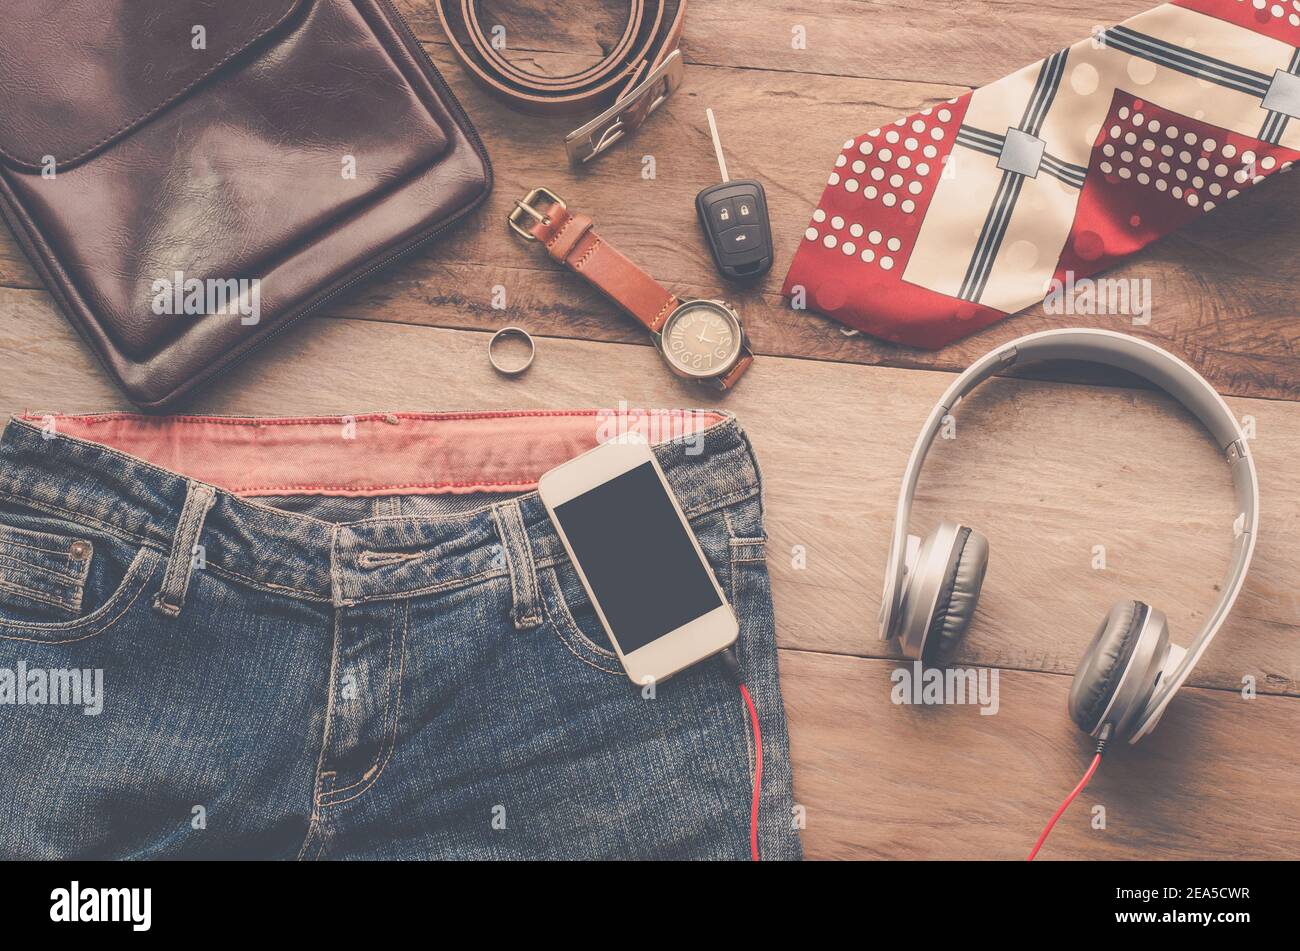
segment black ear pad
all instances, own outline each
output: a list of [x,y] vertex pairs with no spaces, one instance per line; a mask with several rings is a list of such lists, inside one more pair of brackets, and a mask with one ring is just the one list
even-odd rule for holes
[[959,551],[949,568],[938,596],[926,638],[922,661],[934,662],[946,654],[964,635],[974,615],[987,568],[989,555],[988,541],[982,533],[963,526],[959,530],[954,547]]
[[1075,724],[1090,735],[1097,728],[1135,650],[1141,630],[1150,610],[1149,606],[1139,601],[1117,601],[1098,629],[1073,679],[1068,701],[1068,710]]

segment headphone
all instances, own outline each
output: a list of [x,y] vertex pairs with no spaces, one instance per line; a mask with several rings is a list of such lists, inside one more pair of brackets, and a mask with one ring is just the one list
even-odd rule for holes
[[1068,702],[1069,714],[1078,727],[1093,737],[1138,741],[1153,728],[1226,619],[1242,587],[1253,555],[1258,524],[1259,491],[1256,469],[1240,424],[1214,388],[1189,365],[1161,348],[1133,336],[1096,329],[1060,329],[1031,334],[1005,344],[978,360],[955,380],[931,412],[917,440],[904,472],[887,564],[880,616],[880,639],[897,638],[906,657],[933,664],[964,635],[975,612],[988,564],[989,544],[983,533],[947,519],[923,539],[906,533],[922,465],[944,421],[961,400],[987,378],[1015,364],[1054,360],[1082,361],[1130,371],[1162,389],[1200,420],[1223,452],[1232,474],[1236,509],[1232,563],[1219,600],[1188,648],[1171,643],[1165,613],[1139,600],[1117,601],[1100,625],[1074,675]]

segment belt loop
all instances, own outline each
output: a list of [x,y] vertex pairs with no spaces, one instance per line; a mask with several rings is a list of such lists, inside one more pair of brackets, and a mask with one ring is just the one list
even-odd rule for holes
[[181,515],[175,531],[162,585],[153,602],[154,609],[171,618],[179,616],[183,607],[193,568],[205,561],[198,543],[207,513],[216,500],[213,487],[190,481]]
[[493,507],[493,515],[501,541],[512,590],[512,619],[516,630],[528,630],[542,625],[539,588],[532,552],[518,500],[511,500]]

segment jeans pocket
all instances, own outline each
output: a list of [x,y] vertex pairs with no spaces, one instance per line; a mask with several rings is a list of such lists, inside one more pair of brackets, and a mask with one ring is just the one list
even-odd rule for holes
[[85,585],[94,554],[94,543],[86,538],[0,525],[0,618],[21,621],[60,621],[72,619],[80,612]]
[[55,644],[83,640],[103,633],[121,619],[163,561],[160,551],[76,523],[40,516],[6,514],[4,523],[0,523],[0,640],[38,642]]
[[538,576],[548,627],[574,657],[589,666],[610,674],[622,677],[626,675],[621,663],[574,567],[566,559],[552,566],[539,569]]

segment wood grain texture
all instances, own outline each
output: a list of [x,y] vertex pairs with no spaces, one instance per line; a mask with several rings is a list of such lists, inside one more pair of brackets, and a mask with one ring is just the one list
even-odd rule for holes
[[[1081,775],[1092,751],[1086,737],[1062,725],[1069,679],[1041,673],[1003,671],[999,677],[1000,710],[986,717],[974,706],[902,706],[891,702],[890,662],[785,651],[781,655],[782,686],[790,719],[796,802],[806,810],[804,845],[808,855],[823,858],[1024,859],[1048,817]],[[1300,806],[1293,789],[1300,762],[1295,743],[1273,741],[1294,731],[1296,700],[1266,697],[1246,700],[1236,694],[1193,688],[1184,690],[1154,734],[1137,747],[1112,746],[1092,783],[1057,825],[1038,859],[1294,859]],[[1105,829],[1092,828],[1096,806],[1105,807]]]
[[[797,800],[807,810],[806,853],[825,858],[1020,858],[1087,758],[1087,742],[1064,714],[1069,678],[1097,621],[1114,597],[1141,596],[1168,612],[1175,635],[1187,635],[1211,604],[1227,556],[1231,499],[1226,470],[1210,442],[1169,399],[1146,391],[1022,380],[995,380],[964,405],[955,440],[937,447],[922,482],[916,526],[922,529],[947,512],[989,533],[994,558],[978,617],[957,663],[999,667],[999,713],[981,717],[976,707],[901,707],[892,702],[890,673],[901,664],[873,638],[881,573],[897,482],[916,431],[948,374],[769,358],[728,399],[755,443],[764,478],[783,688],[790,720]],[[1234,411],[1254,417],[1265,517],[1254,570],[1237,612],[1154,734],[1135,749],[1113,747],[1092,790],[1059,827],[1043,857],[1297,857],[1299,759],[1293,739],[1300,684],[1300,614],[1291,583],[1300,569],[1300,509],[1293,478],[1300,451],[1300,407],[1281,401],[1232,399]],[[205,395],[195,409],[234,414],[341,413],[373,409],[494,409],[593,405],[686,406],[699,402],[699,392],[666,375],[647,348],[543,338],[533,370],[514,382],[496,377],[484,359],[485,333],[319,318],[249,361]],[[0,406],[66,413],[125,407],[41,293],[0,290]],[[1108,570],[1090,568],[1094,544],[1107,546]],[[1092,805],[1107,809],[1107,829],[1090,828]],[[1242,699],[1242,677],[1256,680],[1260,697]],[[792,546],[803,545],[807,567],[794,568]]]
[[[1112,600],[1136,596],[1166,610],[1174,635],[1190,636],[1215,601],[1231,547],[1231,480],[1209,437],[1170,398],[1147,391],[1008,379],[992,381],[963,404],[953,440],[941,441],[930,456],[919,488],[913,530],[925,534],[945,515],[977,527],[989,536],[993,554],[980,616],[957,662],[1070,673]],[[772,357],[759,363],[725,403],[751,435],[764,477],[769,553],[782,646],[870,657],[894,657],[876,637],[875,618],[898,485],[917,430],[948,381],[948,375]],[[675,407],[697,405],[705,394],[661,370],[658,356],[644,348],[555,339],[539,340],[537,362],[523,378],[506,382],[486,362],[486,334],[324,318],[273,344],[191,404],[195,410],[245,415],[617,405]],[[1231,404],[1259,433],[1251,445],[1261,473],[1263,521],[1254,570],[1237,612],[1195,674],[1194,683],[1236,691],[1250,675],[1264,692],[1300,693],[1300,609],[1291,582],[1300,572],[1300,503],[1292,476],[1300,453],[1300,406],[1281,401],[1234,399]],[[0,289],[0,408],[70,413],[127,407],[41,293]],[[1097,545],[1105,547],[1106,570],[1091,567]]]
[[[473,84],[445,44],[429,3],[407,0],[403,8],[478,127],[493,158],[498,183],[491,198],[455,235],[345,299],[330,314],[476,330],[523,322],[536,333],[645,344],[641,329],[583,283],[510,234],[503,221],[514,200],[536,185],[545,184],[594,217],[602,234],[682,296],[728,297],[740,307],[757,353],[890,366],[958,370],[1001,340],[1063,324],[1064,319],[1033,308],[940,351],[921,351],[863,337],[846,338],[832,320],[788,308],[779,288],[843,139],[1003,75],[1089,34],[1096,22],[1115,22],[1150,6],[1149,0],[1112,0],[1090,9],[1023,3],[868,3],[851,0],[750,3],[738,18],[733,0],[693,0],[687,16],[687,83],[636,137],[576,173],[568,168],[560,140],[578,119],[529,117],[512,112]],[[1123,315],[1068,318],[1071,322],[1139,333],[1186,358],[1225,393],[1300,399],[1300,323],[1295,318],[1295,288],[1300,272],[1293,250],[1300,238],[1300,179],[1285,177],[1254,190],[1130,259],[1113,276],[1150,279],[1153,311],[1149,326],[1136,327]],[[706,105],[717,111],[732,174],[760,178],[768,188],[777,263],[765,278],[749,290],[722,289],[695,219],[693,196],[718,178],[704,115]],[[539,53],[542,69],[563,70],[588,62],[619,19],[611,4],[579,4],[577,39],[570,44],[553,16],[503,17],[508,33]],[[39,282],[6,231],[0,234],[0,286],[37,287]],[[790,24],[804,24],[811,36],[807,51],[789,49]],[[493,288],[505,287],[508,310],[492,308]],[[642,178],[644,156],[654,157],[655,178]]]
[[[1154,6],[1150,0],[1100,0],[1086,5],[975,0],[815,0],[760,0],[743,5],[743,13],[729,0],[689,0],[686,37],[690,61],[706,65],[859,78],[907,78],[922,81],[976,86],[990,83],[1014,69],[1066,44],[1090,35],[1097,26],[1116,23]],[[482,23],[505,26],[508,47],[517,61],[553,54],[570,54],[594,60],[625,27],[628,5],[624,0],[565,0],[566,17],[554,17],[554,4],[545,0],[484,0],[479,5]],[[397,0],[397,5],[423,42],[444,46],[446,41],[432,4],[426,0]],[[803,28],[803,49],[792,44],[796,28]]]
[[[764,476],[784,692],[791,725],[797,801],[807,809],[806,848],[811,857],[1020,858],[1086,758],[1086,742],[1064,715],[1068,678],[1109,599],[1137,592],[1168,612],[1175,632],[1186,634],[1211,603],[1225,556],[1230,496],[1226,473],[1211,445],[1166,398],[1138,391],[1012,380],[995,381],[965,405],[955,442],[938,447],[922,484],[918,527],[949,511],[989,532],[995,557],[978,618],[959,663],[1001,666],[999,714],[980,717],[975,707],[898,707],[890,701],[890,672],[899,666],[873,638],[880,574],[898,476],[916,430],[947,375],[768,358],[728,401],[754,440]],[[1239,610],[1216,643],[1157,731],[1136,750],[1114,748],[1092,792],[1058,829],[1044,857],[1295,857],[1299,766],[1293,737],[1297,702],[1300,676],[1300,624],[1291,583],[1300,567],[1295,540],[1300,515],[1293,479],[1300,439],[1300,409],[1289,403],[1237,399],[1233,408],[1255,416],[1266,516],[1257,561]],[[341,413],[370,409],[497,408],[575,406],[626,399],[631,405],[682,406],[698,402],[698,392],[667,376],[646,348],[545,339],[530,373],[512,383],[495,376],[484,357],[486,334],[323,318],[250,360],[200,400],[204,411],[240,414]],[[41,293],[0,290],[0,407],[67,412],[126,408]],[[1108,545],[1110,570],[1090,569],[1091,544]],[[1090,806],[1107,806],[1108,830],[1090,830]],[[1241,700],[1241,676],[1256,677],[1262,697]],[[796,571],[789,555],[793,544],[805,545],[807,568]]]
[[[595,217],[600,231],[682,295],[717,296],[719,285],[693,216],[694,193],[717,179],[703,108],[716,108],[733,174],[762,178],[771,202],[778,263],[758,288],[734,294],[762,359],[725,403],[751,434],[764,476],[769,552],[798,801],[807,809],[806,852],[813,858],[1021,858],[1086,761],[1089,745],[1064,713],[1070,675],[1111,600],[1138,596],[1167,612],[1175,641],[1186,642],[1215,600],[1229,549],[1232,506],[1228,472],[1209,440],[1171,400],[1105,373],[1106,387],[1063,382],[1099,377],[1070,366],[991,382],[961,407],[955,438],[936,447],[921,483],[912,530],[924,534],[942,517],[956,517],[989,535],[993,557],[978,616],[954,663],[1000,669],[1000,710],[895,706],[889,695],[899,658],[874,636],[880,583],[899,479],[919,425],[955,372],[1000,340],[1062,323],[1034,309],[935,354],[842,335],[831,320],[788,310],[777,291],[834,156],[845,137],[986,82],[1151,5],[1152,0],[1103,0],[1086,7],[1061,3],[825,0],[719,0],[692,0],[687,26],[688,83],[635,139],[577,173],[566,168],[559,139],[577,120],[523,118],[485,96],[456,65],[426,0],[397,0],[479,126],[497,168],[495,195],[452,239],[393,270],[244,363],[181,409],[251,415],[614,405],[691,407],[717,399],[670,376],[636,325],[504,228],[505,212],[530,186],[546,184]],[[1115,275],[1151,278],[1155,305],[1151,326],[1133,328],[1123,316],[1077,321],[1138,333],[1184,356],[1229,395],[1233,411],[1252,422],[1262,483],[1262,528],[1254,568],[1235,613],[1155,733],[1136,748],[1113,747],[1093,787],[1056,830],[1043,858],[1300,857],[1300,758],[1293,739],[1300,701],[1300,491],[1300,324],[1295,320],[1300,201],[1292,178],[1253,191],[1133,259]],[[0,235],[0,410],[83,412],[130,408],[52,305],[7,232]],[[620,24],[617,0],[581,0],[561,24],[542,0],[487,0],[517,55],[555,72],[591,61]],[[511,322],[539,335],[536,366],[517,381],[499,378],[485,360],[486,333]],[[1106,806],[1107,829],[1089,828],[1092,805]],[[806,28],[808,49],[790,49],[792,27]],[[490,306],[496,285],[506,288],[506,310]],[[641,177],[645,155],[655,158],[655,178]],[[1096,545],[1105,547],[1106,569],[1092,567]],[[1243,680],[1257,685],[1258,699],[1243,699]]]

